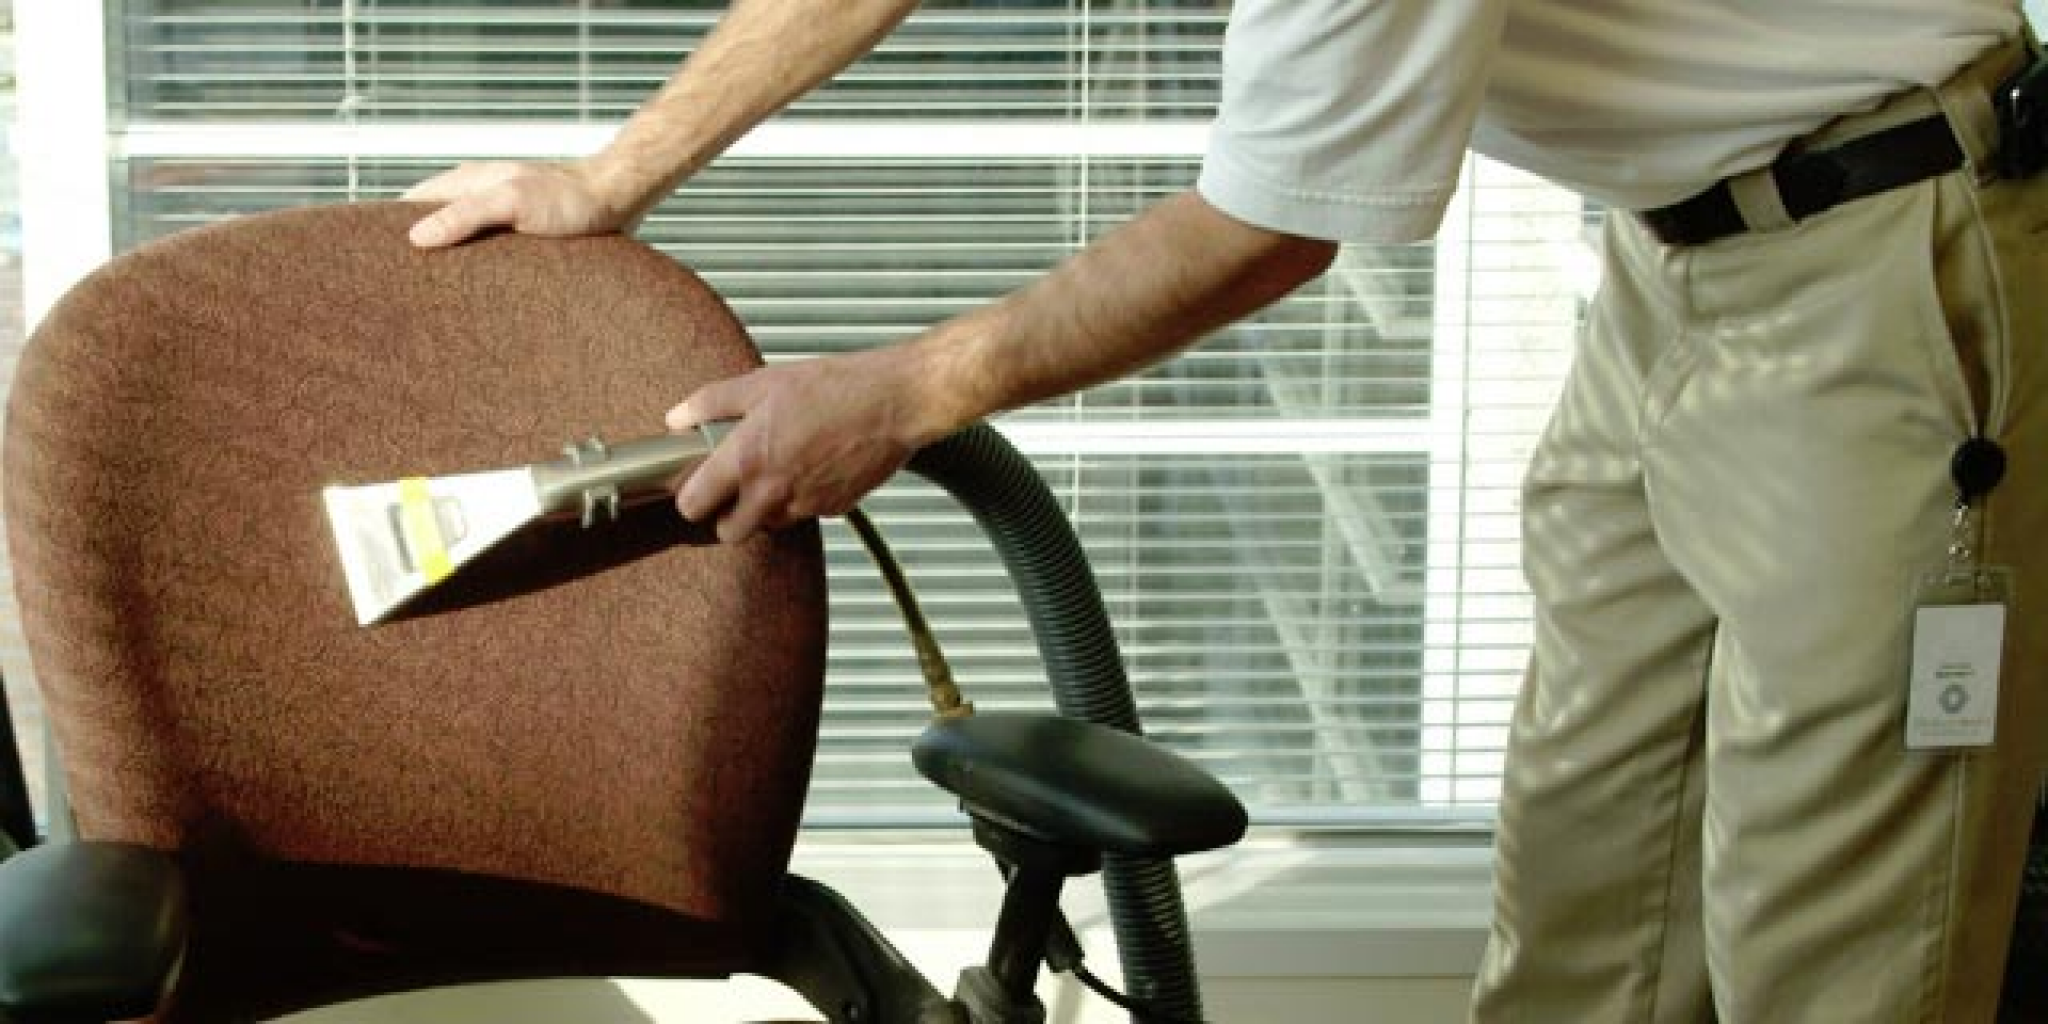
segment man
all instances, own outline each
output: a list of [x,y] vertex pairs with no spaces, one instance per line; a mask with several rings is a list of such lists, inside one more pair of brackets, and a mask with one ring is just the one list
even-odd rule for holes
[[[2048,528],[2048,296],[2048,177],[2000,163],[2023,149],[2000,134],[1993,93],[2031,63],[2017,0],[1695,0],[1242,0],[1228,29],[1222,104],[1198,184],[1152,207],[1023,290],[890,347],[769,368],[703,388],[668,413],[671,427],[738,417],[730,437],[677,494],[680,511],[731,538],[849,507],[922,445],[989,414],[1134,372],[1321,274],[1339,242],[1416,240],[1436,228],[1468,145],[1571,186],[1610,206],[1603,289],[1525,491],[1525,561],[1538,608],[1535,649],[1512,729],[1500,816],[1496,922],[1474,996],[1474,1019],[1494,1021],[1990,1021],[2024,844],[2042,768],[2048,661],[2037,538]],[[626,229],[746,130],[865,52],[915,6],[908,0],[744,0],[600,154],[569,165],[469,165],[421,184],[412,197],[447,203],[415,228],[416,244],[449,245],[493,225],[552,235]]]

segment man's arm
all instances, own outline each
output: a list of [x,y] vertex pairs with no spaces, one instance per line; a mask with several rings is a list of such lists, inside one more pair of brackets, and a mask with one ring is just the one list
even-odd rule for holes
[[678,508],[692,520],[716,519],[721,539],[732,540],[811,516],[843,513],[902,466],[917,449],[988,415],[1120,377],[1172,354],[1207,333],[1281,298],[1328,269],[1336,244],[1262,229],[1231,218],[1190,190],[1166,199],[1079,252],[1056,270],[1007,297],[949,320],[903,343],[850,354],[777,365],[706,386],[667,414],[672,430],[712,420],[739,418],[741,422],[677,493]]
[[595,234],[630,229],[683,180],[703,167],[758,123],[864,55],[917,6],[917,0],[736,0],[722,20],[661,89],[644,104],[601,152],[571,163],[481,163],[464,165],[416,185],[404,198],[447,203],[413,227],[411,239],[422,247],[454,244],[492,226],[545,235]]

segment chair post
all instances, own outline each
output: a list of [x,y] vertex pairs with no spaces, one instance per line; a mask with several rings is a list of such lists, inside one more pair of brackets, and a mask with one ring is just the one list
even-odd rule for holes
[[25,769],[15,731],[10,701],[4,696],[4,680],[0,680],[0,829],[16,851],[30,848],[38,842],[30,793],[26,784]]
[[1061,920],[1058,898],[1067,878],[1097,871],[1103,862],[1098,851],[1046,841],[982,817],[972,820],[975,841],[996,856],[1008,883],[985,965],[963,971],[954,996],[974,1021],[999,1021],[1005,1024],[1035,1024],[1045,1019],[1044,1007],[1034,992],[1041,963],[1045,962],[1050,938]]

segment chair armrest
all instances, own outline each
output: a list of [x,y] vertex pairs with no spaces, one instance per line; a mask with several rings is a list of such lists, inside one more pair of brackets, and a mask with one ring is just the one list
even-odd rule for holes
[[959,797],[968,811],[1053,843],[1141,857],[1169,857],[1227,846],[1242,837],[1247,824],[1246,810],[1231,792],[1198,765],[1139,736],[1105,726],[1054,715],[986,712],[934,722],[913,744],[913,759],[922,775]]
[[128,1019],[153,1014],[174,980],[184,949],[187,924],[185,887],[174,858],[160,851],[131,844],[100,842],[58,842],[34,848],[0,862],[0,1015],[17,1022],[96,1021]]

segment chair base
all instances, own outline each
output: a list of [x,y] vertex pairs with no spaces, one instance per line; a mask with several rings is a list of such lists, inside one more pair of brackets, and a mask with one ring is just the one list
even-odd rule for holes
[[775,925],[756,971],[799,993],[834,1024],[967,1024],[971,1018],[945,998],[871,925],[843,897],[820,883],[792,874],[785,880]]

